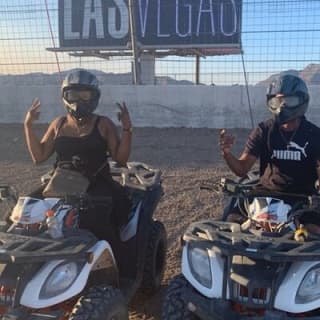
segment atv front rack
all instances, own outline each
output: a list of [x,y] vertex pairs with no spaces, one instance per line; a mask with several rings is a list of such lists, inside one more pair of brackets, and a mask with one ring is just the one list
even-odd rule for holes
[[89,233],[84,231],[78,232],[78,230],[76,235],[71,235],[67,237],[59,239],[54,239],[39,237],[19,235],[10,233],[0,232],[0,263],[29,263],[42,262],[54,259],[62,259],[83,260],[88,259],[88,249],[96,242],[96,238]]
[[198,244],[207,248],[211,248],[223,255],[228,256],[240,255],[255,259],[277,262],[310,261],[315,261],[320,260],[320,240],[312,240],[304,242],[298,242],[293,239],[293,231],[282,235],[269,233],[268,235],[262,234],[255,234],[241,231],[239,224],[234,223],[210,220],[204,220],[191,224],[183,236],[182,241],[187,242],[197,241]]
[[113,177],[120,177],[120,182],[123,186],[135,189],[139,189],[144,191],[151,188],[156,185],[160,183],[161,172],[159,169],[155,169],[141,162],[128,162],[126,167],[122,167],[118,166],[116,162],[110,161],[109,164],[111,173]]

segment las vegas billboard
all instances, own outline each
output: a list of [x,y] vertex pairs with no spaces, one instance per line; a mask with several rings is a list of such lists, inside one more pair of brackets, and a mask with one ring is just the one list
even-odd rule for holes
[[[137,40],[141,49],[203,48],[207,49],[214,48],[240,48],[241,28],[242,0],[132,0],[134,6],[136,33]],[[128,43],[130,39],[130,30],[128,0],[59,0],[59,34],[60,48],[71,49],[99,48],[106,50],[115,50],[128,49]]]

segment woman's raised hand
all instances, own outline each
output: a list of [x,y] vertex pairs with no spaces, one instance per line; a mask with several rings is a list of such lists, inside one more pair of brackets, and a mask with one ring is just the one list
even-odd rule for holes
[[40,101],[38,98],[35,98],[32,102],[31,106],[28,110],[25,117],[24,124],[27,125],[32,125],[33,122],[39,119],[41,102]]
[[131,130],[132,126],[130,117],[129,112],[125,103],[123,102],[121,103],[117,103],[118,108],[119,108],[118,115],[118,119],[121,123],[124,131],[125,130],[127,131]]

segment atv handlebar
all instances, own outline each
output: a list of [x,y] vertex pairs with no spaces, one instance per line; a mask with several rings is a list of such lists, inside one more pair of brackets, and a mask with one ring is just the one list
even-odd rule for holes
[[316,210],[320,210],[320,194],[307,194],[297,193],[278,191],[269,190],[261,187],[257,187],[257,185],[253,184],[241,183],[231,180],[232,179],[222,178],[220,184],[222,191],[228,195],[237,197],[237,198],[260,197],[275,197],[280,199],[290,197],[298,199],[305,200],[307,207],[298,211],[304,212],[311,209]]
[[252,190],[255,184],[249,184],[238,182],[228,178],[221,178],[219,182],[211,184],[209,183],[203,183],[200,185],[200,189],[205,190],[207,190],[217,192],[223,192],[227,194],[232,196],[236,196],[240,197],[246,193]]
[[318,209],[319,211],[320,205],[320,194],[306,194],[289,192],[268,190],[258,185],[258,181],[256,179],[252,180],[245,179],[241,179],[238,181],[233,180],[229,178],[221,178],[220,182],[213,184],[201,184],[199,189],[204,189],[206,190],[225,193],[228,196],[239,198],[258,197],[275,197],[279,198],[290,197],[304,200],[308,203],[308,208]]
[[227,178],[222,178],[220,184],[222,191],[231,195],[243,195],[253,190],[253,185],[249,184],[245,184],[237,182]]

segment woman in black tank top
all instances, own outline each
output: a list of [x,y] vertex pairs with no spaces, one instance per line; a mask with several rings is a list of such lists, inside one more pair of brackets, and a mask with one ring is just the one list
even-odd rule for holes
[[[101,134],[99,130],[99,122],[103,119],[99,116],[93,116],[94,118],[93,127],[89,133],[81,136],[69,136],[63,134],[63,127],[67,121],[67,117],[62,117],[58,127],[54,141],[54,148],[56,155],[57,162],[66,161],[72,161],[76,155],[83,163],[85,167],[85,171],[84,174],[90,179],[99,169],[106,162],[107,158],[108,145],[106,139]],[[106,175],[109,172],[105,172]]]
[[[76,157],[80,159],[83,173],[88,177],[91,182],[88,191],[91,195],[111,196],[113,203],[113,221],[120,225],[126,222],[131,207],[131,203],[124,190],[117,182],[112,179],[107,162],[107,153],[115,161],[121,165],[125,165],[128,160],[131,149],[131,139],[132,133],[130,116],[125,103],[119,104],[119,120],[122,125],[122,135],[119,137],[115,124],[107,117],[94,114],[100,98],[100,91],[97,79],[92,73],[82,69],[69,72],[62,85],[62,98],[68,114],[52,121],[47,130],[41,139],[37,137],[33,129],[33,123],[38,119],[40,110],[40,101],[35,99],[26,115],[24,124],[27,146],[34,163],[40,163],[46,161],[51,155],[56,154],[56,165],[61,161],[71,161]],[[104,221],[104,207],[97,210],[93,210],[80,219],[80,227],[88,229],[95,233],[100,238],[105,237]]]

